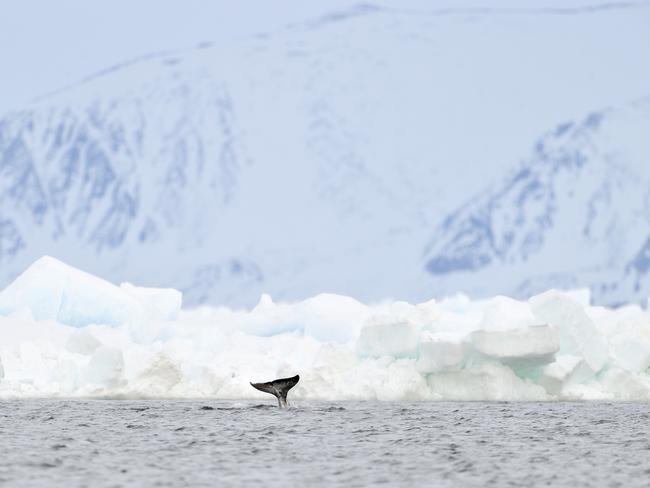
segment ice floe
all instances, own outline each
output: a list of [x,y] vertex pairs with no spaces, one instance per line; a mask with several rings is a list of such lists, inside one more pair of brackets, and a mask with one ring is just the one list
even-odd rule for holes
[[208,306],[190,310],[181,309],[182,293],[171,289],[142,288],[128,283],[117,286],[49,257],[42,257],[0,293],[0,397],[221,398],[265,398],[247,383],[300,373],[301,381],[292,392],[293,399],[418,400],[575,400],[602,399],[627,400],[650,399],[650,314],[634,303],[614,310],[590,305],[587,291],[564,292],[552,290],[521,302],[502,296],[474,301],[462,295],[420,304],[391,301],[368,305],[348,297],[324,293],[298,303],[276,303],[266,294],[251,311]]

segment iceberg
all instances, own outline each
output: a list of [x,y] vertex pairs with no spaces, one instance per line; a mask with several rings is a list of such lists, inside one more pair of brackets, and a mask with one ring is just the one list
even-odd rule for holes
[[602,334],[587,314],[583,305],[572,297],[555,290],[551,290],[531,298],[529,301],[532,312],[541,322],[556,326],[560,335],[562,353],[573,354],[582,357],[594,374],[598,373],[605,365],[608,359],[608,347]]
[[579,384],[589,378],[592,373],[582,358],[576,356],[564,355],[557,358],[557,360],[543,368],[537,382],[545,388],[547,392],[553,395],[558,395],[572,383]]
[[324,293],[296,303],[276,303],[266,294],[252,310],[218,307],[182,308],[182,293],[172,289],[145,288],[125,283],[118,286],[45,256],[37,261],[0,293],[0,398],[56,397],[265,399],[263,394],[251,388],[248,380],[302,375],[293,395],[296,402],[302,399],[341,400],[618,400],[650,400],[650,314],[636,304],[613,309],[592,306],[584,293],[551,290],[521,302],[502,296],[474,301],[463,295],[416,304],[394,301],[366,305],[350,297]]
[[181,293],[175,290],[140,288],[127,284],[118,287],[102,279],[77,269],[49,256],[44,256],[35,262],[0,293],[0,314],[6,315],[26,308],[36,320],[55,320],[61,323],[75,327],[82,327],[92,324],[119,326],[127,323],[138,324],[149,318],[170,320],[176,317],[181,307]]
[[434,334],[425,331],[420,338],[417,363],[416,363],[418,371],[423,374],[443,371],[460,370],[466,360],[468,352],[468,344],[463,339],[453,335],[444,333]]
[[555,355],[560,349],[559,334],[554,327],[546,325],[538,325],[503,331],[485,330],[478,330],[471,333],[471,343],[474,351],[484,356],[503,363],[523,367],[551,363],[555,360]]
[[391,317],[373,317],[365,324],[361,330],[360,336],[357,342],[357,352],[362,357],[381,357],[385,356],[398,358],[405,357],[415,357],[417,352],[419,337],[419,330],[416,324],[409,321]]
[[182,304],[182,293],[176,289],[165,288],[137,287],[129,283],[121,283],[120,288],[137,301],[144,310],[146,318],[157,320],[174,320],[178,317]]

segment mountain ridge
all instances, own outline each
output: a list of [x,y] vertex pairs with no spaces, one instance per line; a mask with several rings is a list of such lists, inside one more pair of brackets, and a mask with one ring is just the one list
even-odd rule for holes
[[[264,291],[288,301],[327,290],[372,301],[392,296],[413,300],[470,289],[473,278],[456,281],[427,273],[421,256],[434,228],[471,196],[497,187],[532,135],[573,113],[581,113],[613,98],[615,108],[626,93],[637,93],[641,77],[628,74],[637,64],[620,56],[582,61],[579,70],[570,63],[585,53],[582,46],[569,44],[557,53],[522,31],[521,22],[533,33],[543,34],[552,25],[558,43],[582,33],[592,42],[607,45],[598,15],[576,25],[572,18],[514,19],[421,18],[386,12],[381,15],[356,15],[313,29],[287,30],[227,46],[205,46],[125,64],[0,119],[0,287],[42,254],[49,254],[110,280],[184,289],[188,306],[211,302],[250,307]],[[503,241],[471,255],[480,270],[496,248],[507,259],[519,259],[506,235],[485,227]],[[572,67],[560,82],[548,74],[566,65]],[[537,65],[529,70],[508,71],[513,64],[524,66],[530,57]],[[616,39],[624,49],[635,31],[631,28]],[[497,285],[489,293],[511,290],[514,285]],[[550,105],[534,87],[544,85]],[[513,35],[522,46],[500,41]],[[646,266],[635,261],[629,276]],[[526,245],[535,250],[534,230],[529,237]],[[627,256],[644,256],[638,246]],[[476,21],[482,29],[476,43]]]
[[[516,296],[540,290],[525,275],[536,269],[545,269],[559,282],[560,270],[552,271],[559,261],[574,262],[575,268],[565,286],[590,285],[597,301],[607,301],[611,295],[614,304],[632,296],[637,301],[644,302],[650,294],[644,246],[650,233],[650,218],[644,216],[650,205],[650,172],[646,163],[650,148],[643,135],[645,129],[650,128],[650,99],[643,98],[620,109],[610,109],[590,114],[579,123],[561,125],[537,142],[532,156],[502,183],[448,217],[437,230],[425,253],[425,266],[430,273],[439,276],[470,271],[478,273],[476,280],[495,280],[504,273],[514,276],[507,286],[509,293]],[[547,255],[543,266],[538,262],[524,271],[518,269],[544,251]],[[633,292],[630,288],[629,275],[632,270],[638,271]],[[480,278],[480,272],[484,269],[489,278]],[[621,151],[635,154],[635,159],[624,155]],[[616,137],[626,139],[625,144],[618,144]],[[620,134],[636,134],[635,139]],[[576,217],[566,218],[568,213],[574,213]]]

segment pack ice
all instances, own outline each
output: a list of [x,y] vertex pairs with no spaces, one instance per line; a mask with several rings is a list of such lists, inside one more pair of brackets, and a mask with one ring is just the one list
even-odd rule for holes
[[181,293],[172,289],[144,288],[125,283],[117,286],[49,257],[42,257],[0,293],[0,397],[89,397],[148,398],[153,397],[266,398],[248,385],[250,380],[263,381],[300,373],[301,381],[292,393],[294,399],[421,400],[563,400],[605,399],[626,400],[650,399],[650,315],[637,304],[613,309],[590,306],[588,291],[563,292],[551,290],[523,302],[501,296],[475,301],[461,295],[415,305],[394,300],[368,305],[348,297],[324,294],[296,303],[276,303],[266,294],[251,311],[209,306],[191,310],[181,309]]

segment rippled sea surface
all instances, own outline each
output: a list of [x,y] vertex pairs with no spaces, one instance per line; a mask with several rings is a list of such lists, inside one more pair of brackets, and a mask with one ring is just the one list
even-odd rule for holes
[[269,403],[208,401],[125,401],[33,400],[0,402],[0,484],[7,486],[353,486],[387,485],[396,486],[650,486],[650,405],[615,403],[452,403],[296,402],[290,410],[278,410],[272,398]]

